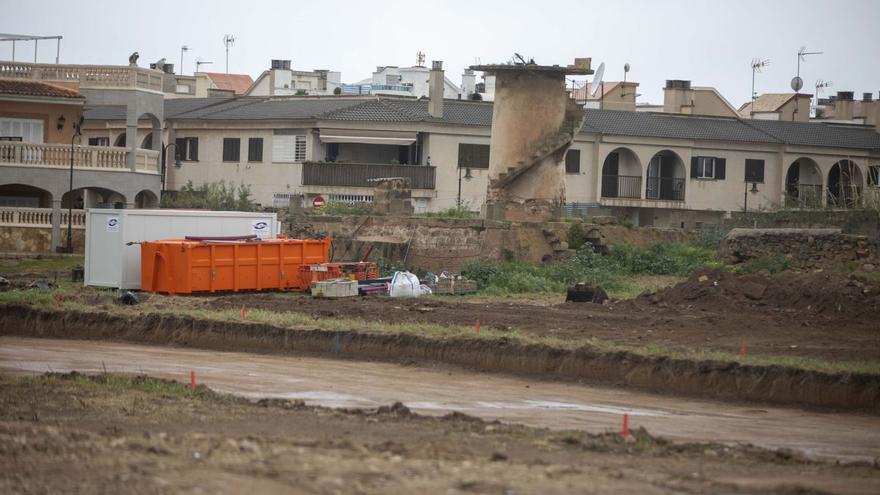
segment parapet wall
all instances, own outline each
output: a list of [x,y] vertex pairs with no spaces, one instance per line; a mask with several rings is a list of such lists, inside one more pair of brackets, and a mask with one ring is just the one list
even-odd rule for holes
[[722,240],[720,254],[723,258],[732,263],[739,263],[755,258],[785,256],[793,266],[801,268],[820,268],[855,262],[863,264],[863,268],[873,269],[880,259],[880,250],[877,242],[862,235],[843,234],[840,228],[808,229],[781,228],[782,229],[734,229]]

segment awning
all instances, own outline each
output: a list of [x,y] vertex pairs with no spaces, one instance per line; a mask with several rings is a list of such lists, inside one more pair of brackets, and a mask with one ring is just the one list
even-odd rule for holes
[[392,145],[406,146],[416,142],[417,132],[393,131],[377,131],[355,130],[327,129],[320,129],[320,140],[324,143],[354,143],[369,144]]

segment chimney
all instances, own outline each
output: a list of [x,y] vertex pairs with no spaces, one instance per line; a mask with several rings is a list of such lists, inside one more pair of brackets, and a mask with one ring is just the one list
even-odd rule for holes
[[444,79],[444,72],[442,66],[442,61],[432,61],[432,67],[430,71],[429,82],[429,96],[428,111],[431,116],[438,119],[443,117]]
[[850,91],[838,91],[835,103],[835,119],[840,120],[853,120],[853,101],[854,93]]
[[880,133],[880,99],[874,100],[871,93],[864,93],[862,105],[865,122],[864,123],[868,125],[873,125]]
[[687,80],[667,80],[664,90],[664,107],[663,111],[667,113],[690,113],[693,106],[693,92],[691,89],[691,81]]
[[461,91],[461,97],[464,99],[469,99],[476,91],[476,76],[473,70],[469,69],[465,69],[463,76],[462,74]]

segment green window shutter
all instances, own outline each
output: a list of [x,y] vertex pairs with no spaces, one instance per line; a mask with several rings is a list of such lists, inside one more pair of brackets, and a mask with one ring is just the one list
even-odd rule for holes
[[691,160],[691,175],[690,173],[691,178],[698,178],[698,165],[699,157],[692,157]]
[[726,176],[726,159],[722,158],[715,158],[715,180],[724,180]]

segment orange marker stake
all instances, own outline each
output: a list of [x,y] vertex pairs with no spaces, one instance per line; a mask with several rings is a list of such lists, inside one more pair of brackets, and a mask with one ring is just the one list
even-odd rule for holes
[[196,381],[195,374],[194,370],[191,370],[190,376],[191,380],[191,388],[194,392],[196,388]]
[[56,294],[55,297],[55,303],[56,307],[57,307],[61,306],[62,298],[60,294]]
[[242,304],[241,313],[241,318],[243,321],[246,320],[246,308],[245,304]]
[[627,437],[629,435],[628,418],[628,413],[624,413],[623,416],[622,425],[622,429],[621,433],[623,437]]
[[479,336],[480,334],[480,319],[476,320],[476,335]]
[[747,343],[743,342],[740,349],[739,356],[740,362],[744,362],[746,358],[747,354]]

